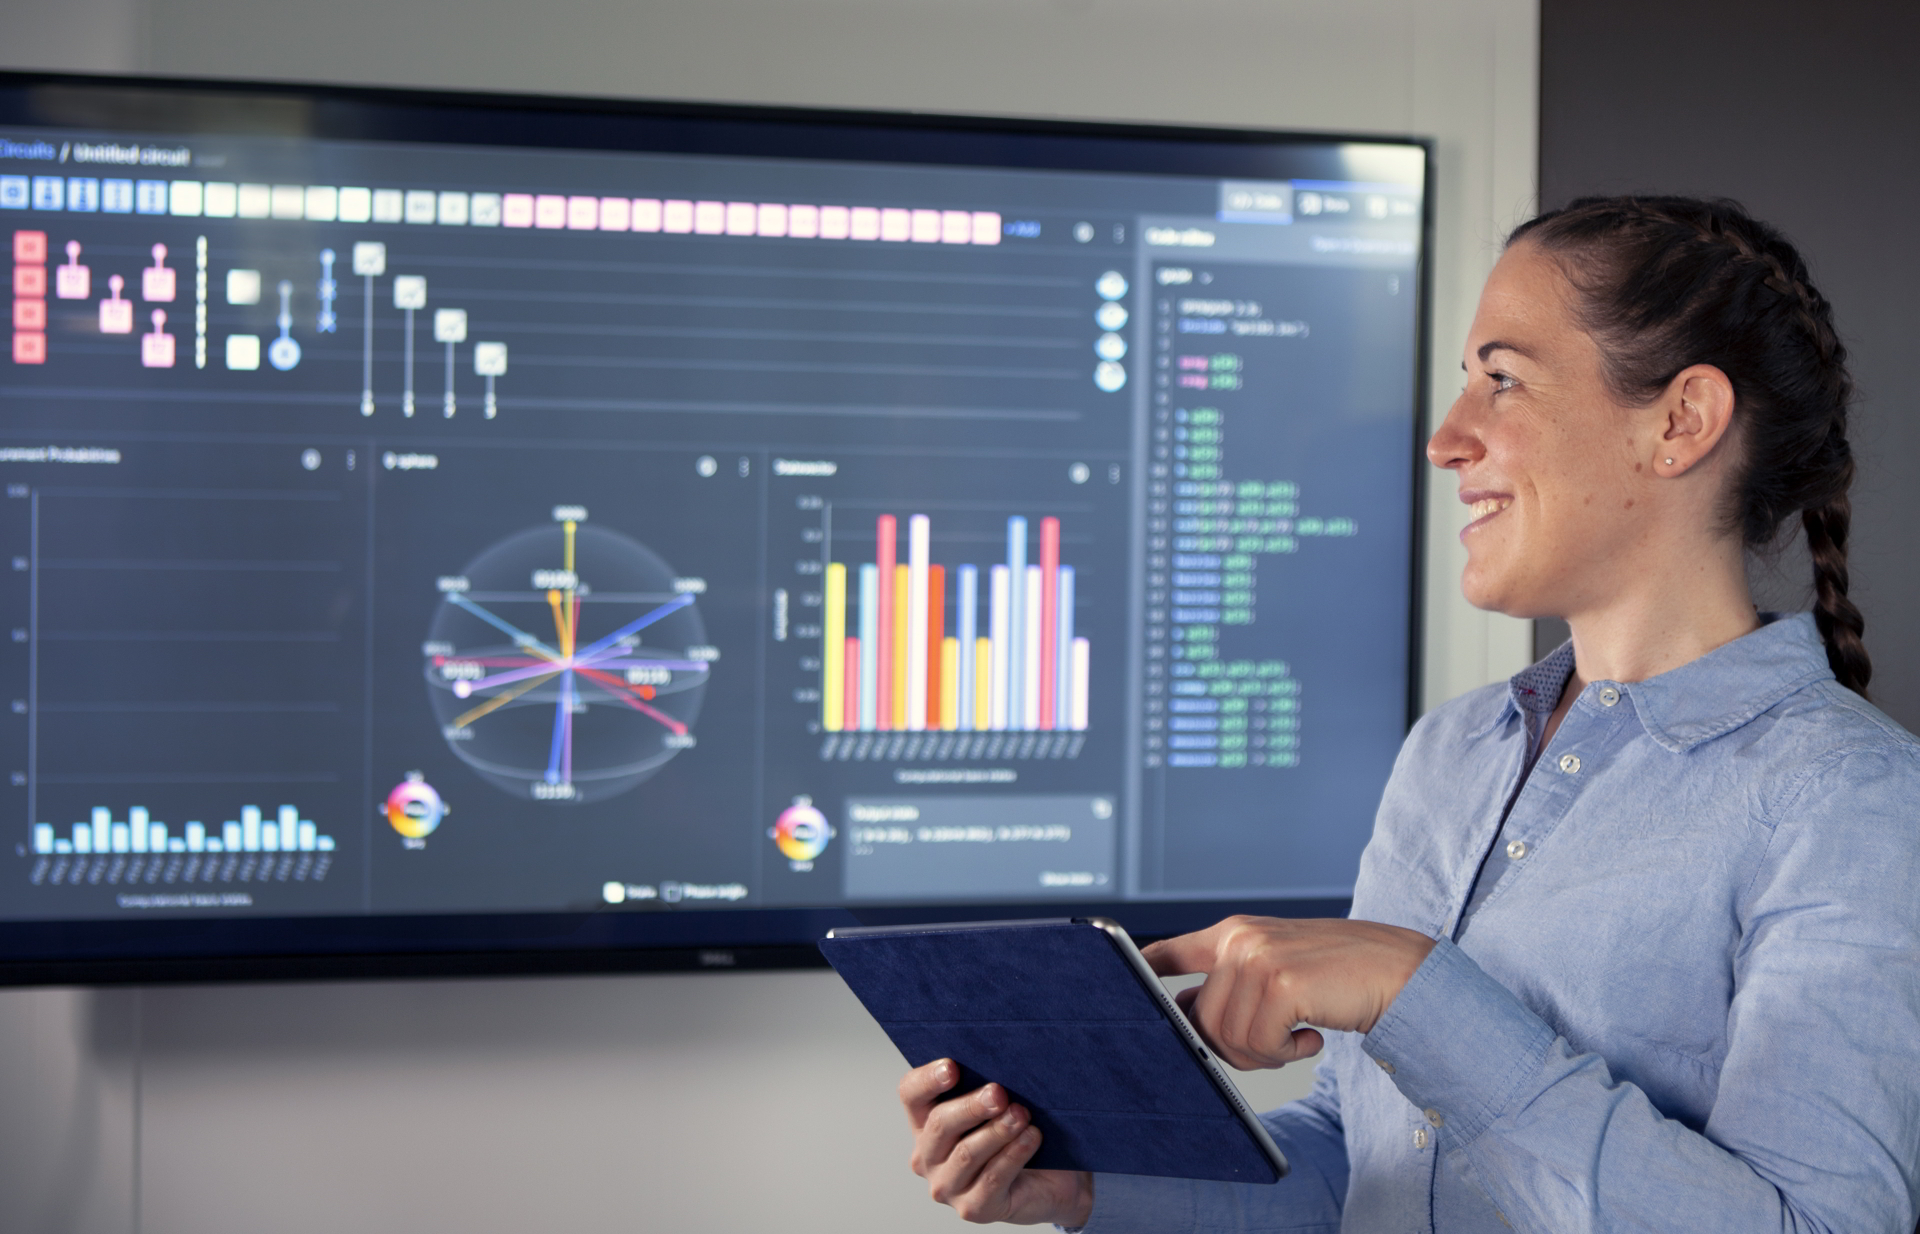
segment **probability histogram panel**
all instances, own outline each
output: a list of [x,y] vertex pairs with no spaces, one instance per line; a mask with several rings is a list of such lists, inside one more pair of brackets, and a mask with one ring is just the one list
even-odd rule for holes
[[[874,516],[864,561],[823,560],[818,691],[823,759],[998,757],[1077,758],[1089,723],[1091,640],[1076,631],[1076,568],[1062,560],[1060,518],[1006,517],[1002,561],[933,562],[934,519],[926,514]],[[844,524],[852,512],[822,505],[820,540],[830,544],[836,513]]]
[[[232,889],[250,906],[307,909],[348,906],[358,898],[354,880],[338,878],[338,860],[360,831],[361,756],[357,739],[364,639],[364,521],[344,452],[269,446],[136,442],[94,451],[0,450],[8,496],[0,511],[14,566],[3,600],[17,634],[4,672],[14,703],[8,732],[15,757],[11,799],[28,868],[27,887],[0,888],[21,912],[72,911],[72,897],[121,897],[135,886],[160,894],[170,885]],[[138,895],[118,907],[149,907]]]

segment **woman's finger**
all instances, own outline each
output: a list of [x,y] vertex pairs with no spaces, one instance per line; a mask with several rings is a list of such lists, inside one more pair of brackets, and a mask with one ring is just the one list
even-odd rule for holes
[[901,1080],[898,1089],[900,1099],[906,1110],[912,1131],[918,1132],[940,1095],[951,1089],[958,1079],[958,1068],[951,1060],[941,1059],[910,1071]]
[[974,1186],[981,1172],[1007,1144],[1019,1136],[1030,1122],[1026,1109],[1013,1105],[991,1121],[980,1125],[954,1143],[943,1159],[927,1174],[931,1196],[938,1202],[950,1205]]
[[1009,1110],[1010,1103],[1004,1088],[997,1084],[988,1084],[980,1089],[937,1104],[929,1111],[915,1137],[914,1166],[916,1172],[929,1177],[949,1159],[968,1134]]
[[1020,1128],[982,1167],[970,1186],[949,1202],[957,1215],[971,1222],[996,1222],[1014,1217],[1012,1189],[1021,1172],[1040,1146],[1042,1133],[1029,1124]]

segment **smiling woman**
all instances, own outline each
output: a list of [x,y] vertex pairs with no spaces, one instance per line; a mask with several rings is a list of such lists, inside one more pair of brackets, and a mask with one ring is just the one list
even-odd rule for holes
[[[1025,1170],[1039,1136],[996,1084],[946,1101],[956,1073],[943,1062],[910,1073],[900,1088],[915,1135],[914,1165],[938,1198],[972,1220],[1053,1221],[1095,1230],[1506,1231],[1821,1229],[1906,1234],[1920,1206],[1920,1077],[1907,1061],[1920,1030],[1919,741],[1870,705],[1860,615],[1847,596],[1850,379],[1828,308],[1790,244],[1731,203],[1672,198],[1586,199],[1520,227],[1488,282],[1465,349],[1466,386],[1428,447],[1471,509],[1463,587],[1473,604],[1521,617],[1564,616],[1573,640],[1519,675],[1436,708],[1410,734],[1386,789],[1347,921],[1232,920],[1147,950],[1158,972],[1207,974],[1186,996],[1194,1020],[1220,1055],[1239,1067],[1280,1066],[1324,1050],[1313,1094],[1264,1118],[1295,1172],[1272,1188]],[[1815,566],[1814,613],[1758,614],[1744,581],[1747,552],[1768,547],[1797,514]]]

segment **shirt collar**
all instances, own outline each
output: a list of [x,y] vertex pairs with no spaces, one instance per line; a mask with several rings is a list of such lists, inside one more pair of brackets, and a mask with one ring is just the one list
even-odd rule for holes
[[[1631,699],[1647,735],[1671,752],[1682,753],[1743,726],[1801,688],[1834,677],[1811,613],[1783,614],[1763,613],[1761,627],[1667,673],[1635,683],[1589,682],[1588,691],[1609,684]],[[1552,712],[1575,666],[1571,641],[1510,679],[1508,699],[1486,731],[1513,714],[1529,714],[1538,719]]]

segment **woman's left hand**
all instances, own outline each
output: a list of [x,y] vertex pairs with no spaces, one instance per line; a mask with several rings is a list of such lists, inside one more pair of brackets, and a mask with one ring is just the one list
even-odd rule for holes
[[1281,919],[1235,916],[1205,930],[1151,944],[1142,953],[1160,976],[1206,973],[1207,981],[1179,998],[1205,1040],[1222,1059],[1242,1070],[1278,1067],[1317,1054],[1325,1042],[1321,1034],[1303,1023],[1333,1030],[1369,1032],[1434,946],[1434,940],[1415,931],[1373,922],[1338,919]]

